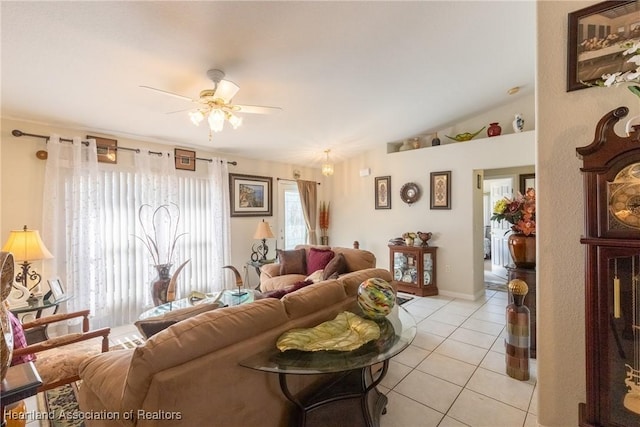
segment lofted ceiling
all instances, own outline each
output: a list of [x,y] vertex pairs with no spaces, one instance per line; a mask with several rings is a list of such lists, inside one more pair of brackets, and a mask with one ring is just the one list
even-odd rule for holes
[[[319,167],[327,148],[336,162],[366,150],[436,130],[515,100],[506,93],[514,85],[523,88],[516,97],[533,93],[535,65],[535,1],[531,1],[251,2],[246,1],[162,2],[133,1],[125,2],[1,2],[1,115],[5,117],[233,155]],[[281,107],[282,111],[272,115],[245,114],[243,125],[235,131],[228,124],[210,140],[206,122],[195,128],[185,112],[167,114],[192,107],[189,102],[140,88],[146,85],[194,98],[213,85],[205,73],[214,67],[225,71],[226,78],[241,86],[234,103]]]

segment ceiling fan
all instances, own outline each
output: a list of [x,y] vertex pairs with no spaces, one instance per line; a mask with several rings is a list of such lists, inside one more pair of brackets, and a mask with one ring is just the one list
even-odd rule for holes
[[206,118],[209,125],[211,139],[211,132],[220,132],[223,128],[225,121],[228,121],[235,130],[242,124],[242,118],[235,114],[240,113],[268,114],[282,110],[278,107],[245,105],[232,104],[232,99],[236,95],[240,88],[237,84],[224,79],[225,75],[223,71],[216,69],[207,70],[207,76],[212,80],[215,85],[213,89],[205,89],[200,92],[199,98],[195,99],[167,91],[147,86],[141,86],[139,87],[151,90],[180,99],[200,104],[197,107],[188,109],[171,112],[172,113],[187,111],[192,122],[197,126]]

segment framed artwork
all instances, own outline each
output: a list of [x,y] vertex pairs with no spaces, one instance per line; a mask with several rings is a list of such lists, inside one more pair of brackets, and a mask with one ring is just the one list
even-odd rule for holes
[[195,171],[196,169],[196,152],[191,150],[180,149],[174,149],[175,165],[175,169],[182,170]]
[[451,171],[443,171],[441,172],[432,172],[430,175],[430,209],[451,209]]
[[533,173],[531,174],[523,174],[519,175],[520,187],[520,194],[524,194],[528,188],[534,188],[534,190],[536,186],[535,179],[535,174]]
[[47,281],[49,285],[51,294],[54,299],[57,300],[64,296],[65,294],[65,290],[61,281],[59,278],[54,278]]
[[230,173],[229,177],[231,205],[231,217],[252,216],[272,216],[272,178],[259,176],[236,174]]
[[382,177],[375,177],[375,209],[391,209],[391,195],[390,186],[391,176],[384,176]]
[[87,135],[87,139],[96,139],[97,153],[98,162],[114,164],[118,163],[117,162],[117,140],[95,136]]
[[626,48],[622,46],[627,42],[640,39],[640,15],[636,6],[640,0],[624,0],[622,1],[605,1],[573,12],[568,15],[567,92],[590,87],[582,83],[590,84],[601,78],[603,74],[608,74],[620,71],[627,71],[635,68],[634,64],[626,61],[630,58],[623,55]]

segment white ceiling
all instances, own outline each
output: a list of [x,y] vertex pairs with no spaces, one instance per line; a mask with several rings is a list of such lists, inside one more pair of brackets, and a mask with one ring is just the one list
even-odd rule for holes
[[[512,86],[521,86],[520,97],[534,92],[535,30],[535,1],[301,2],[1,2],[1,116],[125,137],[273,161],[319,166],[327,148],[336,162],[353,156],[363,150],[430,132],[514,100],[505,93]],[[228,125],[210,141],[205,123],[195,128],[185,113],[166,113],[191,107],[190,103],[139,88],[143,84],[197,99],[200,90],[213,87],[205,72],[213,67],[226,71],[226,78],[241,86],[234,103],[282,107],[276,115],[244,115],[244,124],[236,131]]]

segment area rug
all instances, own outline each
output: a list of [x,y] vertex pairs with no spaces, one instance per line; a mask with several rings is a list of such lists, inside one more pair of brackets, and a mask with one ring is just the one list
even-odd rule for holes
[[[39,420],[39,427],[85,427],[84,421],[77,416],[80,412],[78,401],[78,392],[80,387],[82,387],[82,381],[61,386],[54,389],[42,392],[37,395],[38,412],[42,414],[47,414],[46,419]],[[109,350],[111,351],[136,347],[145,343],[138,335],[116,339]]]
[[400,306],[401,305],[413,299],[412,297],[404,297],[398,296],[397,295],[396,300]]

